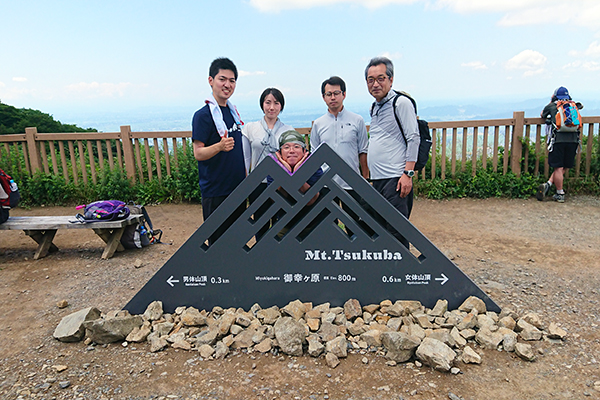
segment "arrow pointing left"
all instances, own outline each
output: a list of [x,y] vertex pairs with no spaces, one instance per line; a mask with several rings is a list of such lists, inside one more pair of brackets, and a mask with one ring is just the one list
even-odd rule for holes
[[175,280],[173,276],[169,276],[171,277],[166,281],[171,287],[174,287],[174,283],[179,283],[179,280]]

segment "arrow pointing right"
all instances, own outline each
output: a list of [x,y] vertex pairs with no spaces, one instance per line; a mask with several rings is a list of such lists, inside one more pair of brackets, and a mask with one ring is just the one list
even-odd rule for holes
[[171,275],[169,279],[168,278],[166,282],[172,287],[174,287],[174,283],[179,283],[179,280],[172,279],[175,278]]
[[441,272],[441,277],[439,278],[435,278],[436,281],[441,281],[441,285],[443,285],[450,279],[448,278],[442,273]]

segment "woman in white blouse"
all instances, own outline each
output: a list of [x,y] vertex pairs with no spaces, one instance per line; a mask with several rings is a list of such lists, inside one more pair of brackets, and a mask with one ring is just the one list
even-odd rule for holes
[[[280,121],[279,116],[284,107],[284,97],[280,90],[273,88],[267,88],[262,93],[259,104],[264,113],[264,117],[258,121],[245,124],[242,128],[242,133],[243,147],[246,169],[248,173],[252,172],[269,154],[275,154],[279,149],[279,140],[282,133],[293,129],[291,126],[284,124]],[[249,197],[250,204],[252,204],[267,187],[266,177],[261,184],[259,190],[254,190]],[[259,241],[269,229],[272,222],[270,218],[259,230],[255,235],[256,241]],[[269,207],[264,205],[257,209],[254,214],[254,218],[259,219]]]
[[294,128],[282,123],[278,116],[284,110],[284,97],[280,90],[273,88],[267,88],[263,92],[260,98],[260,106],[264,113],[264,117],[259,121],[247,123],[242,127],[242,131],[244,147],[244,156],[248,173],[255,169],[262,160],[267,156],[274,153],[279,150],[279,139],[282,133]]

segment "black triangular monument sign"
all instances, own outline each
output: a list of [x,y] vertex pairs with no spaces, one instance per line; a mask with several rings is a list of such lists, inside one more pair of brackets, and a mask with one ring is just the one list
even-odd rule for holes
[[[337,306],[352,298],[363,304],[379,303],[383,300],[417,300],[431,309],[438,299],[447,299],[449,308],[457,308],[468,296],[477,296],[485,302],[488,310],[499,311],[499,307],[470,279],[328,146],[324,144],[319,147],[294,174],[290,174],[269,156],[253,171],[145,285],[124,308],[134,314],[142,314],[151,302],[160,299],[166,312],[172,312],[181,305],[210,310],[215,306],[249,308],[256,303],[268,307],[275,305],[282,307],[295,299],[316,304],[327,302]],[[322,165],[325,172],[305,194],[298,190]],[[386,221],[411,243],[411,252],[385,229]],[[333,180],[334,176],[342,179],[356,191],[353,197]],[[274,181],[269,185],[262,183],[270,175]],[[318,193],[318,199],[311,205],[306,205]],[[246,207],[248,197],[254,200]]]

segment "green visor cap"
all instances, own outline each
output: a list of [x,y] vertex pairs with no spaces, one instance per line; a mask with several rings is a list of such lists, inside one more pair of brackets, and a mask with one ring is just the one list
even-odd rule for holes
[[300,144],[304,149],[306,146],[303,136],[298,132],[294,130],[290,130],[281,134],[279,141],[279,147],[281,148],[284,144],[289,143]]

